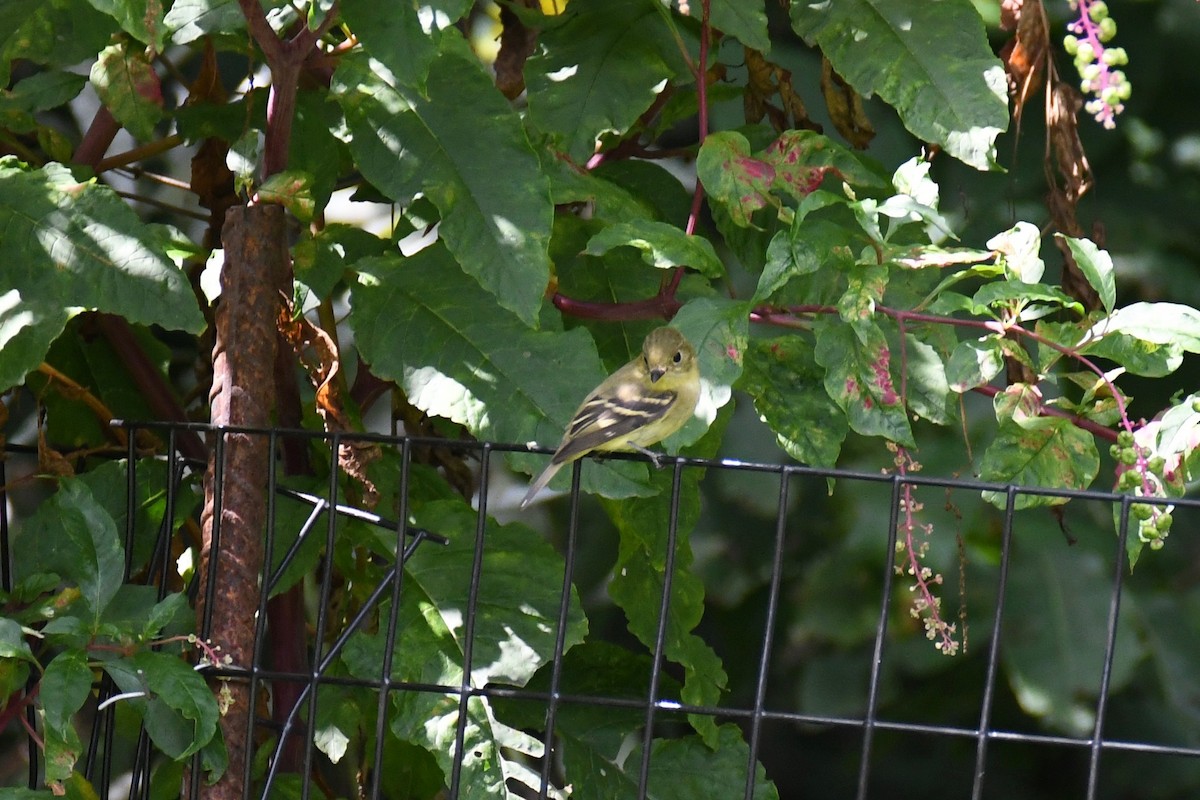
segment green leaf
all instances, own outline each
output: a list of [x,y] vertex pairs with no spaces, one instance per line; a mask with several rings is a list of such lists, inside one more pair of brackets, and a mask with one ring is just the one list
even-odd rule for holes
[[92,689],[92,674],[83,651],[69,650],[61,653],[48,664],[42,676],[39,694],[45,721],[46,769],[47,780],[63,780],[71,774],[75,763],[82,753],[82,744],[72,719],[87,700]]
[[[545,333],[530,332],[517,318],[494,306],[494,299],[460,271],[440,243],[427,248],[406,259],[394,255],[358,262],[359,284],[351,289],[353,312],[349,319],[360,351],[379,377],[400,381],[411,403],[425,412],[463,424],[480,440],[557,443],[582,400],[606,375],[587,332]],[[619,497],[647,493],[645,465],[606,460],[587,465],[583,472],[584,491]],[[515,468],[532,472],[545,465],[545,457],[515,453],[511,460]],[[561,487],[569,477],[565,469],[551,485]]]
[[1113,264],[1111,256],[1088,239],[1068,237],[1062,234],[1055,234],[1066,242],[1077,265],[1089,283],[1096,291],[1106,311],[1112,313],[1116,298],[1115,282]]
[[525,68],[529,113],[534,126],[559,138],[567,154],[577,162],[584,162],[595,153],[598,138],[607,131],[626,132],[655,101],[661,84],[685,71],[673,33],[653,0],[571,0],[565,23],[541,32],[538,41],[541,50],[527,61]]
[[[372,0],[343,0],[340,5],[342,17],[363,44],[368,54],[387,66],[398,82],[407,86],[424,87],[430,67],[438,53],[437,42],[442,33],[437,28],[440,15],[433,13],[429,14],[431,31],[424,30],[417,4],[404,0],[393,3],[383,3]],[[443,17],[449,25],[455,21]]]
[[816,363],[812,345],[799,336],[787,336],[769,340],[755,341],[747,351],[745,367],[739,387],[751,395],[760,418],[776,435],[777,442],[793,458],[801,463],[821,467],[834,467],[849,427],[845,415],[824,389],[824,371]]
[[767,251],[767,260],[753,298],[755,302],[763,302],[783,288],[793,277],[815,273],[831,263],[853,261],[850,246],[857,235],[844,226],[824,219],[813,217],[803,218],[798,215],[789,231],[781,231],[773,237]]
[[161,52],[168,31],[164,21],[164,3],[160,0],[89,0],[92,6],[116,20],[123,30],[145,45],[149,45],[155,52]]
[[[865,188],[882,190],[890,185],[876,167],[866,164],[857,156],[828,138],[811,131],[785,131],[759,152],[752,155],[750,141],[739,131],[718,131],[706,137],[697,159],[697,173],[710,197],[726,209],[734,223],[742,227],[754,226],[750,216],[756,211],[767,206],[781,207],[781,202],[773,193],[779,193],[801,203],[796,216],[803,217],[815,209],[803,202],[817,192],[826,175],[832,173],[847,183]],[[826,193],[820,195],[816,208],[834,202],[846,202],[844,197]]]
[[696,350],[701,374],[701,393],[694,416],[681,430],[664,440],[663,448],[674,453],[676,448],[696,442],[707,432],[717,417],[717,411],[728,403],[732,396],[732,387],[741,375],[744,353],[748,344],[750,303],[716,297],[701,297],[689,301],[679,310],[671,321],[671,325],[683,333]]
[[130,657],[105,662],[104,669],[124,692],[145,692],[149,696],[125,700],[143,716],[147,732],[155,745],[171,758],[181,760],[199,752],[216,736],[219,713],[215,696],[199,673],[178,657],[164,652],[142,651]]
[[792,28],[808,42],[818,44],[835,69],[861,95],[877,94],[897,110],[906,128],[919,139],[941,144],[951,155],[978,169],[995,169],[995,138],[1007,127],[1008,113],[1006,82],[1003,68],[990,49],[981,17],[969,0],[943,0],[934,4],[921,0],[843,0],[825,3],[793,2],[790,7]]
[[955,348],[946,366],[946,377],[952,390],[961,394],[989,382],[1004,369],[1004,348],[995,336],[988,336],[977,339],[961,341]]
[[[562,560],[538,533],[520,524],[501,525],[488,520],[474,624],[473,659],[470,682],[478,688],[492,681],[522,686],[554,655],[558,612],[564,578]],[[397,627],[392,678],[455,687],[463,681],[463,641],[475,551],[477,516],[460,500],[428,503],[416,517],[416,523],[445,535],[451,540],[446,548],[421,548],[408,562]],[[542,754],[541,742],[497,720],[486,697],[472,697],[468,703],[461,775],[464,797],[491,797],[508,779],[526,782],[534,777],[508,750],[536,757]],[[432,752],[447,777],[455,764],[454,746],[460,706],[457,695],[402,692],[393,694],[392,733]],[[352,676],[377,681],[386,640],[383,634],[353,636],[342,656]],[[564,646],[569,649],[583,640],[587,628],[577,594],[572,594]]]
[[952,399],[945,363],[937,349],[910,333],[905,333],[905,363],[903,367],[907,375],[907,404],[912,413],[940,425],[950,424],[956,417],[955,403]]
[[771,196],[770,189],[775,180],[775,170],[769,163],[751,156],[750,142],[738,131],[717,131],[705,137],[696,162],[697,174],[711,199],[722,204],[735,224],[742,227],[752,227],[751,214],[769,204],[780,205],[779,201]]
[[65,104],[76,97],[87,82],[86,77],[73,73],[54,70],[34,74],[18,82],[9,90],[0,94],[0,118],[8,130],[15,132],[28,132],[36,129],[37,124],[32,115],[37,112],[45,111]]
[[15,620],[0,616],[0,659],[12,659],[34,663],[38,663],[24,638],[24,633],[20,625]]
[[351,225],[334,223],[326,226],[315,233],[304,231],[293,249],[293,264],[296,280],[308,287],[319,299],[327,298],[337,284],[343,280],[350,264],[360,259],[375,255],[380,255],[392,249],[389,242],[365,230]]
[[847,273],[847,289],[839,299],[837,305],[840,318],[856,330],[862,329],[867,331],[874,326],[875,307],[882,301],[890,275],[886,265],[878,264],[856,264],[854,268]]
[[130,50],[125,43],[116,43],[104,49],[91,69],[90,79],[103,103],[120,123],[139,141],[149,141],[155,137],[155,126],[162,118],[162,93],[160,80],[142,50]]
[[589,240],[585,253],[593,255],[603,255],[615,247],[628,246],[641,250],[643,261],[656,268],[667,269],[676,266],[685,266],[693,268],[709,278],[720,278],[724,273],[724,266],[709,240],[701,236],[689,235],[674,225],[645,219],[619,222],[603,229]]
[[467,272],[529,327],[535,327],[549,275],[548,243],[552,220],[549,187],[517,114],[484,74],[473,56],[443,50],[430,68],[426,97],[394,79],[384,65],[356,53],[343,58],[331,86],[344,109],[351,134],[350,148],[366,178],[402,205],[408,203],[423,192],[443,214],[437,234]]
[[815,358],[826,371],[824,383],[828,394],[846,414],[850,427],[864,436],[880,436],[902,445],[914,446],[910,425],[891,372],[893,355],[881,330],[873,323],[863,323],[853,328],[843,323],[822,323],[814,326],[816,333]]
[[[999,309],[1013,307],[1025,309],[1038,302],[1048,303],[1054,306],[1072,310],[1082,315],[1083,309],[1080,303],[1056,287],[1010,280],[985,284],[972,296],[972,302],[980,309],[994,308]],[[1022,314],[1021,319],[1027,318]]]
[[112,18],[95,10],[86,0],[39,0],[32,2],[10,0],[0,6],[0,85],[8,85],[11,77],[10,63],[17,60],[26,60],[37,64],[63,68],[73,67],[83,62],[92,60],[119,29]]
[[[1019,425],[1010,419],[1000,424],[995,438],[984,454],[980,468],[980,476],[983,480],[1020,486],[1062,489],[1083,489],[1090,485],[1099,470],[1099,458],[1093,436],[1065,419],[1038,417]],[[1019,494],[1014,501],[1017,509],[1047,505],[1059,505],[1066,502],[1065,497]],[[1006,508],[1005,492],[988,491],[983,493],[985,500],[1000,508]]]
[[[665,587],[668,533],[672,512],[671,494],[672,474],[664,469],[651,477],[664,490],[655,496],[620,502],[606,501],[606,511],[621,534],[621,546],[608,588],[610,596],[625,612],[631,632],[648,648],[654,649],[660,620],[659,610]],[[689,468],[683,475],[677,509],[677,532],[674,567],[665,636],[664,657],[683,666],[685,678],[680,695],[681,702],[703,706],[717,705],[729,680],[720,659],[706,643],[692,632],[699,623],[704,611],[704,586],[698,575],[691,571],[693,557],[688,537],[700,514],[699,483],[704,471]],[[716,746],[717,726],[712,718],[704,715],[690,715],[691,724],[710,746]]]
[[15,563],[36,564],[39,570],[58,572],[66,582],[77,585],[87,606],[88,619],[93,630],[101,623],[103,611],[120,587],[124,576],[124,555],[113,519],[95,500],[90,490],[78,479],[62,480],[59,490],[35,512],[23,526],[14,544]]
[[[576,789],[570,800],[606,800],[636,794],[641,763],[628,760],[625,743],[644,725],[645,713],[633,706],[568,703],[560,706],[555,731],[568,782]],[[572,649],[562,660],[560,691],[567,695],[617,698],[644,702],[648,692],[652,664],[649,656],[601,641],[589,641]],[[545,719],[544,710],[532,704],[502,699],[496,701],[497,713],[512,724],[528,729],[544,729]],[[678,693],[679,685],[668,672],[662,672],[659,686],[660,695],[671,696]],[[550,677],[544,669],[531,681],[529,688],[535,691],[550,691]]]
[[207,35],[223,33],[235,34],[245,28],[246,20],[237,0],[174,0],[164,19],[164,24],[171,33],[174,44],[185,45]]
[[1163,377],[1176,371],[1183,364],[1183,349],[1176,343],[1155,343],[1128,333],[1114,332],[1107,332],[1101,338],[1091,340],[1079,348],[1080,355],[1096,356],[1108,359],[1124,367],[1129,373],[1149,377]]
[[[715,28],[728,36],[732,36],[748,47],[766,54],[770,49],[771,43],[763,0],[712,0],[710,10],[710,23]],[[692,16],[700,17],[703,3],[691,3],[688,7]]]
[[[500,525],[488,519],[481,581],[474,622],[472,685],[481,686],[494,681],[522,687],[553,655],[563,580],[563,564],[561,558],[539,534],[522,524]],[[460,648],[465,631],[461,609],[467,608],[469,581],[475,558],[476,514],[460,501],[435,501],[424,506],[416,516],[416,524],[450,538],[448,547],[422,549],[408,562],[407,576],[437,612]],[[567,650],[584,640],[588,626],[573,586],[563,648]],[[422,659],[421,653],[411,653],[406,658]]]
[[[135,515],[129,560],[131,571],[137,571],[146,564],[155,546],[155,539],[166,514],[167,466],[163,459],[145,458],[135,463],[136,475]],[[72,479],[87,486],[97,504],[103,508],[112,519],[116,530],[122,537],[130,530],[128,518],[129,511],[127,461],[122,460],[105,463]],[[182,500],[187,492],[178,492],[173,525],[182,526],[191,518],[193,507]],[[127,390],[130,384],[126,377],[123,381]],[[107,391],[102,390],[102,397],[110,397]]]
[[158,229],[141,223],[130,209],[109,189],[92,182],[80,183],[63,167],[54,163],[38,170],[24,169],[13,157],[0,158],[0,228],[6,232],[0,240],[0,285],[12,288],[0,291],[0,387],[12,387],[42,361],[51,341],[62,331],[68,319],[84,308],[120,314],[130,321],[198,332],[205,324],[183,273],[161,254],[162,237]]
[[1112,312],[1111,316],[1096,323],[1088,335],[1100,337],[1114,332],[1126,334],[1153,344],[1174,346],[1191,353],[1200,353],[1200,311],[1181,304],[1163,302],[1155,303],[1139,302]]
[[302,223],[311,222],[317,208],[313,194],[313,178],[310,174],[297,170],[283,170],[272,175],[258,187],[257,193],[260,201],[264,203],[275,203],[283,206]]
[[[732,798],[745,796],[749,749],[742,737],[741,729],[734,724],[719,725],[716,741],[708,742],[695,737],[671,739],[655,739],[652,745],[649,768],[648,795],[656,800],[692,800],[696,798]],[[756,762],[753,798],[760,800],[777,800],[779,794],[760,763]],[[641,747],[628,756],[633,765],[641,762]]]

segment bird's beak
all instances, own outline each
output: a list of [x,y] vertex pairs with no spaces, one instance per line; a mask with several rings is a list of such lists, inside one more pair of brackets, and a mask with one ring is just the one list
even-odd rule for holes
[[660,368],[654,368],[650,370],[650,376],[651,382],[657,382],[665,373],[665,368],[658,367]]

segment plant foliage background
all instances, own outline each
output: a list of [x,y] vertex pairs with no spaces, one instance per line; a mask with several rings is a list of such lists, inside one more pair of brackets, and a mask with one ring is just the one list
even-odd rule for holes
[[[1197,420],[1194,355],[1200,348],[1194,208],[1200,162],[1190,54],[1200,36],[1200,10],[1185,0],[1140,3],[857,0],[836,3],[630,0],[261,3],[257,0],[13,0],[0,14],[0,385],[5,441],[30,447],[6,469],[14,571],[0,601],[0,781],[24,783],[18,744],[33,730],[45,767],[31,796],[92,796],[82,763],[94,682],[131,694],[118,708],[123,737],[143,722],[156,753],[155,791],[174,796],[189,758],[219,792],[240,789],[240,748],[228,748],[229,699],[181,656],[222,659],[192,636],[196,611],[184,591],[206,535],[198,476],[178,506],[165,503],[164,441],[140,436],[137,504],[126,498],[127,440],[110,418],[223,422],[208,399],[231,389],[213,345],[213,304],[235,309],[247,298],[220,290],[226,212],[248,201],[287,209],[287,270],[257,284],[280,310],[267,416],[278,426],[554,445],[581,397],[667,318],[697,345],[706,387],[697,418],[665,445],[670,453],[981,478],[1044,488],[1109,488],[1157,502],[1134,504],[1110,714],[1125,738],[1197,747],[1200,658],[1195,542],[1185,509],[1169,506],[1194,480]],[[524,476],[545,464],[545,450],[493,456],[474,670],[464,678],[462,621],[475,547],[478,460],[460,448],[413,445],[410,471],[396,448],[311,445],[286,452],[282,482],[308,492],[337,484],[344,498],[446,536],[448,547],[417,551],[398,608],[382,601],[335,662],[336,675],[374,677],[390,657],[393,679],[437,686],[549,686],[567,506],[559,499],[517,516]],[[1021,494],[996,723],[1076,738],[1091,735],[1114,541],[1113,508]],[[1003,495],[907,488],[902,497],[893,624],[880,713],[971,725],[993,612]],[[815,714],[862,716],[889,502],[886,490],[796,481],[769,702]],[[663,691],[692,706],[751,705],[778,486],[744,473],[684,471]],[[636,459],[586,462],[577,591],[563,637],[569,691],[643,697],[660,605],[671,475]],[[313,729],[324,796],[350,796],[375,779],[388,797],[436,798],[451,782],[457,696],[398,693],[382,708],[371,692],[323,686]],[[332,549],[310,544],[271,590],[270,645],[280,668],[303,671],[337,631],[309,628],[318,567],[337,575],[333,614],[343,623],[365,604],[397,542],[360,522],[340,521]],[[625,797],[637,790],[641,714],[575,707],[561,714],[551,796]],[[745,785],[747,738],[735,724],[693,714],[655,733],[648,785],[652,797],[730,797]],[[460,796],[519,796],[540,781],[542,710],[472,697]],[[780,725],[760,749],[756,797],[794,796],[804,786],[853,787],[857,737]],[[1079,772],[1052,749],[997,749],[990,768],[1009,795],[1058,798]],[[1196,760],[1128,758],[1106,776],[1103,797],[1193,797],[1200,780]],[[953,745],[913,749],[883,738],[872,770],[905,796],[953,784]],[[146,587],[152,533],[164,518],[179,534],[180,570]],[[300,504],[279,501],[276,556],[308,514]],[[285,751],[280,797],[300,792],[296,755]],[[204,461],[209,444],[189,432],[177,441],[183,455]],[[269,741],[251,765],[251,781],[262,781]],[[399,635],[389,656],[382,625],[394,617]],[[287,716],[282,687],[270,713]],[[382,712],[387,741],[371,741]]]

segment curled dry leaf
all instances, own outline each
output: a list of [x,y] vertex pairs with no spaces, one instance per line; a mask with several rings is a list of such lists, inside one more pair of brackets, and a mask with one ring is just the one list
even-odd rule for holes
[[1000,56],[1005,66],[1013,108],[1014,121],[1019,125],[1024,106],[1042,84],[1048,64],[1049,40],[1049,29],[1045,10],[1040,0],[1003,0],[1001,7],[1001,27],[1006,30],[1014,31],[1014,35],[1001,50]]
[[856,149],[865,149],[875,135],[875,131],[864,110],[861,98],[855,90],[839,75],[834,71],[828,59],[823,57],[820,85],[830,116],[838,132]]

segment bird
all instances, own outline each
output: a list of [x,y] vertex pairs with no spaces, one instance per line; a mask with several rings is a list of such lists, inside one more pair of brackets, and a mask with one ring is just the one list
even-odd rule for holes
[[658,454],[646,449],[680,429],[693,414],[700,392],[700,376],[695,349],[676,328],[665,326],[650,332],[642,344],[642,352],[607,378],[588,394],[575,412],[549,464],[530,486],[520,505],[524,509],[562,467],[594,451],[637,450],[648,455],[658,465]]

